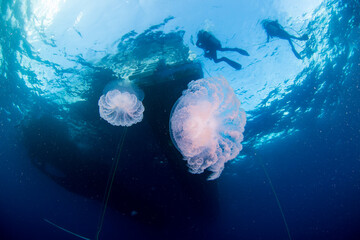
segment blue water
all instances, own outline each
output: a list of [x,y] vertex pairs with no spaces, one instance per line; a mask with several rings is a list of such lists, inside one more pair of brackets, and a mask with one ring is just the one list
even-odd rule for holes
[[[0,30],[0,239],[81,239],[52,225],[48,221],[87,238],[95,239],[101,213],[106,184],[114,160],[120,159],[99,239],[360,239],[360,211],[360,9],[359,1],[293,1],[289,0],[223,1],[112,1],[14,1],[2,0]],[[167,126],[171,108],[190,79],[223,75],[233,88],[247,115],[242,151],[237,158],[227,163],[221,176],[213,181],[206,181],[206,175],[193,175],[187,172],[186,163],[171,142]],[[124,144],[119,156],[116,150],[125,128],[112,126],[99,118],[97,102],[106,83],[119,78],[130,78],[144,91],[145,119],[127,130]],[[195,46],[197,32],[202,29],[210,30],[224,45],[246,49],[250,57],[229,53],[220,53],[241,63],[243,68],[238,72],[223,62],[216,64],[204,57],[203,51]],[[293,35],[309,34],[309,41],[294,44],[304,59],[299,60],[293,54],[287,41],[273,38],[268,44],[260,22],[265,18],[276,19]]]

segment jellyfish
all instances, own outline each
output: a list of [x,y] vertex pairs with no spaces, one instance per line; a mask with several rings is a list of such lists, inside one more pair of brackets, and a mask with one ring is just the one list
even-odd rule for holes
[[184,90],[181,96],[174,105],[171,112],[170,121],[170,133],[172,141],[187,163],[190,173],[197,174],[203,173],[205,169],[212,172],[207,180],[213,180],[219,177],[223,169],[226,162],[235,158],[240,152],[242,148],[242,144],[244,128],[246,121],[246,115],[243,109],[240,108],[240,102],[232,89],[226,79],[222,77],[210,78],[191,81],[188,85],[188,89]]
[[98,102],[99,108],[99,112],[101,117],[111,124],[115,126],[124,126],[128,127],[132,125],[142,121],[143,117],[144,107],[142,103],[144,96],[143,92],[135,86],[125,81],[111,81],[104,89],[104,94],[100,98]]

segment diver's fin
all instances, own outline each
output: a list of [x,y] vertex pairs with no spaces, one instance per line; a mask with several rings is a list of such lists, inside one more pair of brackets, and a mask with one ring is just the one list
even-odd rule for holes
[[248,52],[242,49],[239,49],[238,47],[237,52],[240,53],[242,55],[246,56],[250,56]]
[[232,62],[227,62],[228,64],[234,68],[234,69],[239,70],[242,68],[242,65],[233,61],[229,60]]
[[298,52],[293,48],[292,49],[292,50],[294,54],[298,59],[302,59],[302,58]]
[[292,51],[294,54],[298,59],[302,59],[298,52],[296,50],[291,40],[292,39],[288,39],[288,41],[291,47]]
[[305,34],[300,37],[297,39],[300,40],[305,41],[309,39],[308,34]]
[[242,67],[242,65],[225,57],[223,57],[218,60],[220,61],[224,61],[232,67],[237,70],[240,70]]

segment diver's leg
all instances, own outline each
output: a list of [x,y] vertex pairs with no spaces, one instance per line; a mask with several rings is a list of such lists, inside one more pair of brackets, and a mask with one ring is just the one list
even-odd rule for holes
[[238,48],[221,48],[217,50],[222,51],[234,51],[246,56],[249,56],[249,53],[246,51],[242,49]]
[[297,38],[298,40],[305,41],[309,39],[308,34],[303,34],[302,36]]
[[216,50],[211,50],[213,49],[209,50],[206,51],[204,56],[207,58],[208,58],[215,61],[217,58],[217,54]]
[[217,63],[223,61],[230,65],[232,67],[237,70],[240,70],[242,68],[241,64],[240,64],[225,57],[223,57],[219,59],[214,59],[214,62]]
[[219,59],[217,57],[217,53],[218,52],[214,51],[212,53],[212,58],[215,63],[218,63],[222,61],[226,62],[228,64],[237,70],[240,70],[242,66],[240,64],[233,61],[225,57],[223,57]]
[[297,51],[296,50],[290,38],[289,40],[288,40],[292,50],[295,56],[299,59],[301,59],[301,57]]

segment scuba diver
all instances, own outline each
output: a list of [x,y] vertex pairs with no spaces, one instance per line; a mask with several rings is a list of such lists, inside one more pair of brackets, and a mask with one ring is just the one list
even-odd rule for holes
[[210,33],[206,31],[202,30],[200,30],[197,35],[198,41],[197,39],[196,46],[204,50],[204,56],[212,60],[216,63],[223,61],[225,62],[237,70],[241,70],[242,65],[225,57],[217,58],[217,51],[232,51],[237,52],[242,55],[249,56],[248,52],[242,49],[236,48],[223,48],[221,45],[220,41],[216,38]]
[[267,34],[267,42],[269,42],[269,38],[278,37],[278,38],[288,40],[292,50],[295,56],[299,59],[301,59],[301,57],[297,51],[296,50],[291,40],[292,39],[301,40],[299,41],[304,41],[308,40],[308,36],[309,35],[305,34],[300,37],[298,37],[291,35],[285,31],[283,27],[279,24],[277,20],[274,20],[276,21],[266,19],[261,22],[261,23]]

